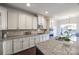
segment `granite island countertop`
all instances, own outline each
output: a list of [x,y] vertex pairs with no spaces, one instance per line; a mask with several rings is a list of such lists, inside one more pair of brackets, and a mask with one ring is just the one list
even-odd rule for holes
[[79,53],[77,47],[79,46],[75,43],[69,42],[54,40],[48,40],[48,41],[37,44],[36,47],[45,55],[78,55]]

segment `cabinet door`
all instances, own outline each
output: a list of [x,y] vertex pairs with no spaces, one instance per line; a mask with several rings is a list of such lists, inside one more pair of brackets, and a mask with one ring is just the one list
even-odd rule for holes
[[26,29],[32,29],[32,16],[30,15],[26,15]]
[[45,40],[45,35],[43,33],[42,37],[42,41],[43,43],[46,39]]
[[46,40],[49,40],[49,34],[46,34]]
[[2,20],[1,15],[2,17],[1,13],[1,9],[0,11],[0,30],[2,30]]
[[33,21],[32,19],[33,23],[33,29],[37,29],[37,17],[33,16]]
[[38,15],[38,24],[41,25],[42,25],[42,19],[41,15]]
[[46,29],[46,20],[42,15],[42,21],[43,29]]
[[43,38],[41,34],[40,37],[40,42],[43,42]]
[[46,35],[44,33],[43,38],[45,42],[46,40]]
[[18,12],[17,11],[12,9],[8,9],[8,29],[17,29],[18,27]]
[[46,29],[47,24],[46,26],[46,20],[44,16],[40,15],[38,15],[38,24],[43,26],[43,29]]
[[[25,24],[26,16],[24,13],[19,13],[19,29],[25,29],[25,25],[27,24]],[[29,23],[28,22],[28,24],[29,24]]]
[[23,38],[23,50],[30,48],[29,43],[30,45],[29,37],[25,38]]
[[3,30],[7,29],[7,8],[3,7],[0,6],[0,30]]
[[30,37],[30,47],[34,47],[35,45],[35,41],[34,37]]
[[40,36],[35,36],[35,44],[39,43],[40,42],[39,37]]
[[3,42],[3,54],[7,54],[5,55],[9,54],[13,54],[12,42],[12,40],[7,40]]
[[22,38],[20,39],[15,39],[13,40],[14,44],[13,47],[14,45],[14,53],[16,53],[22,50]]

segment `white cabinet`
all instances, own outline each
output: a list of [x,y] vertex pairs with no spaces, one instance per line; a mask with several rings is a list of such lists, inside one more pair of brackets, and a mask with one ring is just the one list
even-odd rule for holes
[[33,16],[32,22],[34,22],[32,24],[34,25],[32,25],[33,29],[37,29],[37,17]]
[[47,34],[43,34],[42,36],[42,40],[45,41],[49,40],[49,35]]
[[26,29],[32,29],[32,15],[26,14]]
[[12,42],[12,40],[5,40],[7,41],[3,41],[3,54],[13,54]]
[[44,34],[40,35],[40,42],[43,42],[47,40],[46,37],[46,36],[47,35]]
[[8,9],[8,29],[17,29],[18,27],[18,12],[17,11],[12,9]]
[[40,41],[38,34],[37,36],[35,36],[34,40],[35,38],[35,44],[39,43]]
[[42,18],[39,14],[38,16],[38,24],[41,25],[42,25]]
[[1,12],[0,10],[0,12],[0,30],[2,30],[2,22],[1,15],[2,17]]
[[[26,18],[26,14],[20,12],[19,15],[19,29],[26,29],[25,27],[26,25],[26,21],[25,23]],[[28,19],[28,21],[29,21],[29,20]],[[28,24],[29,24],[29,23],[28,22]]]
[[8,40],[0,41],[0,54],[6,54],[6,55],[15,53],[19,52],[23,50],[25,50],[29,48],[33,47],[37,44],[41,42],[43,42],[49,39],[49,35],[47,34],[41,34],[43,35],[38,35],[30,37],[18,38],[19,39]]
[[0,30],[3,30],[7,29],[7,9],[4,7],[0,6]]
[[35,45],[35,37],[33,36],[34,37],[30,37],[30,47],[34,47]]
[[14,46],[13,44],[14,52],[15,53],[16,53],[20,51],[22,51],[22,44],[23,46],[22,42],[22,38],[20,39],[15,39],[13,40]]
[[43,38],[43,40],[46,41],[47,39],[46,40],[46,35],[44,33]]
[[45,34],[46,40],[49,40],[49,34]]
[[40,42],[43,42],[43,37],[44,36],[40,35],[39,34]]
[[45,40],[45,36],[46,35],[42,34],[42,42],[46,41]]
[[46,29],[46,21],[45,17],[42,17],[42,21],[43,29]]
[[40,26],[41,24],[43,28],[41,29],[46,29],[47,25],[46,24],[46,20],[44,16],[40,15],[38,15],[38,23]]
[[4,54],[3,53],[3,43],[4,42],[0,41],[0,55]]
[[29,45],[30,43],[29,39],[30,41],[29,37],[25,37],[27,38],[23,38],[23,50],[27,49],[31,46]]
[[44,33],[43,38],[43,40],[46,41],[46,38]]

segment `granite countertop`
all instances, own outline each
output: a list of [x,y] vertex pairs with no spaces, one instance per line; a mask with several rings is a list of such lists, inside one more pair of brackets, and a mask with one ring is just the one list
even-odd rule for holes
[[78,55],[79,53],[77,49],[77,47],[76,43],[68,42],[59,41],[55,40],[48,40],[48,41],[37,44],[36,46],[43,54],[48,55]]

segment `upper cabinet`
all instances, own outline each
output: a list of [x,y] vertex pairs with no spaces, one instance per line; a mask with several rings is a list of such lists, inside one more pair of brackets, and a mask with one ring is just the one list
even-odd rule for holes
[[19,15],[19,29],[37,29],[37,17],[26,13],[20,12]]
[[7,29],[7,8],[0,6],[0,30],[4,30]]
[[8,9],[8,29],[37,29],[37,17],[27,13],[21,12],[23,11],[19,11],[12,9]]
[[25,28],[26,24],[26,14],[20,12],[19,15],[19,29],[26,29],[26,26]]
[[26,29],[32,29],[32,15],[28,14],[26,14]]
[[38,15],[38,27],[41,29],[46,29],[46,20],[44,16],[40,15]]
[[[7,8],[0,6],[0,30],[4,30],[13,29],[37,29],[37,26],[38,22],[43,25],[44,25],[43,27],[45,27],[45,21],[44,21],[42,17],[40,17],[40,21],[37,21],[37,16],[35,16],[31,14],[26,13],[22,11],[17,10],[12,8]],[[44,23],[42,23],[43,21]]]
[[18,12],[16,10],[12,9],[8,9],[8,29],[17,29],[18,27]]
[[45,17],[42,17],[42,21],[43,29],[46,29],[46,21]]
[[38,17],[38,25],[42,25],[42,18],[39,14]]
[[35,16],[33,16],[32,20],[33,24],[32,22],[33,26],[32,24],[33,29],[37,29],[37,17]]

